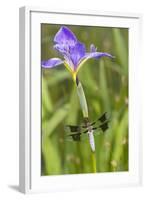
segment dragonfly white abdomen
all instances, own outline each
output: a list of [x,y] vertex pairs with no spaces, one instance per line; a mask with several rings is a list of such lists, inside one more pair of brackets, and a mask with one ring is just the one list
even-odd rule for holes
[[95,152],[95,143],[94,139],[93,130],[89,131],[88,130],[89,141],[92,151]]

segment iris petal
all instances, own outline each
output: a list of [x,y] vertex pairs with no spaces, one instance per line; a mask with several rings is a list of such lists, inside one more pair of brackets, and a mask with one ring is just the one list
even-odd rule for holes
[[98,59],[102,57],[107,57],[114,58],[111,54],[104,52],[93,52],[89,53],[86,53],[85,57],[83,58],[86,59],[93,58]]
[[71,57],[69,51],[69,47],[65,45],[56,44],[55,46],[54,44],[54,48],[63,56],[65,60],[73,71],[74,67],[74,66],[72,61],[70,57]]
[[98,59],[102,57],[106,57],[113,58],[115,57],[110,54],[105,52],[89,52],[91,53],[86,53],[84,57],[81,59],[79,65],[78,63],[77,72],[79,71],[79,70],[88,59],[93,58]]
[[62,56],[66,56],[69,57],[70,56],[69,53],[69,49],[68,51],[69,47],[68,46],[61,44],[55,44],[54,47],[54,49],[58,51]]
[[52,58],[48,60],[46,60],[41,62],[41,66],[44,68],[52,68],[57,66],[63,63],[65,61],[60,60],[62,59],[56,58]]
[[74,46],[70,48],[70,57],[74,66],[74,70],[77,68],[80,61],[85,55],[86,49],[85,50],[85,45],[79,42],[78,43],[77,42],[75,46],[74,44]]
[[94,44],[91,44],[90,47],[90,52],[96,52],[97,50],[97,49]]
[[74,32],[69,31],[71,30],[66,27],[64,25],[63,28],[62,26],[56,34],[54,38],[54,42],[60,44],[68,45],[70,46],[75,45],[76,41],[77,43],[77,39],[76,36],[72,33]]

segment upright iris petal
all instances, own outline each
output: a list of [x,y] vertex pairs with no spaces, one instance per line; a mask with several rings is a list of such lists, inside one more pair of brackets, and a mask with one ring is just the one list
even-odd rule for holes
[[90,52],[96,52],[97,50],[97,49],[94,44],[91,44],[90,47]]
[[84,57],[86,52],[85,45],[79,42],[78,43],[77,42],[75,46],[74,44],[74,46],[70,48],[70,51],[71,59],[74,65],[74,72],[78,66],[78,64],[82,57]]
[[62,26],[64,27],[61,27],[59,31],[57,33],[54,38],[54,42],[59,44],[71,46],[76,44],[77,40],[76,36],[66,27]]

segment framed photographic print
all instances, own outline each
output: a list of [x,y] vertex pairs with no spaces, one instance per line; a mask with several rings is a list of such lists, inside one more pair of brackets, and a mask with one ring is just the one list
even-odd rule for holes
[[130,14],[98,12],[70,12],[52,11],[45,9],[24,7],[20,9],[20,191],[25,193],[69,190],[82,188],[87,189],[103,187],[110,187],[139,185],[141,182],[141,149],[140,102],[140,74],[141,68],[140,49],[141,16],[137,14]]

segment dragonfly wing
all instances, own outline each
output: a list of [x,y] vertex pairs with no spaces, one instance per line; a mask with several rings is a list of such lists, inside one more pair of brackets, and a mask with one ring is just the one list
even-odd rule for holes
[[107,119],[107,112],[105,112],[105,113],[97,119],[101,122],[105,122]]
[[108,121],[107,120],[106,122],[100,125],[99,127],[104,133],[109,127]]
[[79,142],[84,140],[88,138],[88,135],[84,135],[81,133],[77,133],[73,134],[70,134],[66,136],[70,138],[68,139],[71,141]]
[[93,131],[94,135],[95,136],[96,136],[106,132],[109,127],[108,121],[106,121],[106,122],[102,124],[97,127],[94,127],[93,129],[94,133]]
[[96,120],[95,122],[91,123],[91,127],[92,126],[96,124]]
[[[93,122],[88,124],[91,126],[95,125],[96,121]],[[87,128],[87,125],[82,125],[82,128]]]
[[69,136],[75,141],[80,141],[81,139],[81,133],[75,133],[67,135],[68,136]]
[[[106,121],[107,119],[107,112],[106,112],[103,114],[97,119],[98,120],[93,122],[89,124],[91,125],[89,126],[92,126],[96,124],[97,122],[98,121],[100,121],[102,123]],[[84,126],[84,128],[85,128],[85,127]]]
[[68,125],[65,126],[65,131],[70,132],[80,132],[81,129],[80,126]]
[[67,135],[68,138],[66,139],[69,139],[71,141],[79,141],[83,140],[84,136],[83,138],[83,133],[85,130],[82,126],[70,125],[66,125],[65,128],[66,131],[71,133]]
[[[93,127],[92,129],[93,131],[99,128],[97,127]],[[86,130],[82,133],[88,133],[88,130]]]
[[78,134],[72,135],[72,139],[75,141],[80,141],[81,140],[80,136],[81,134],[80,133]]

